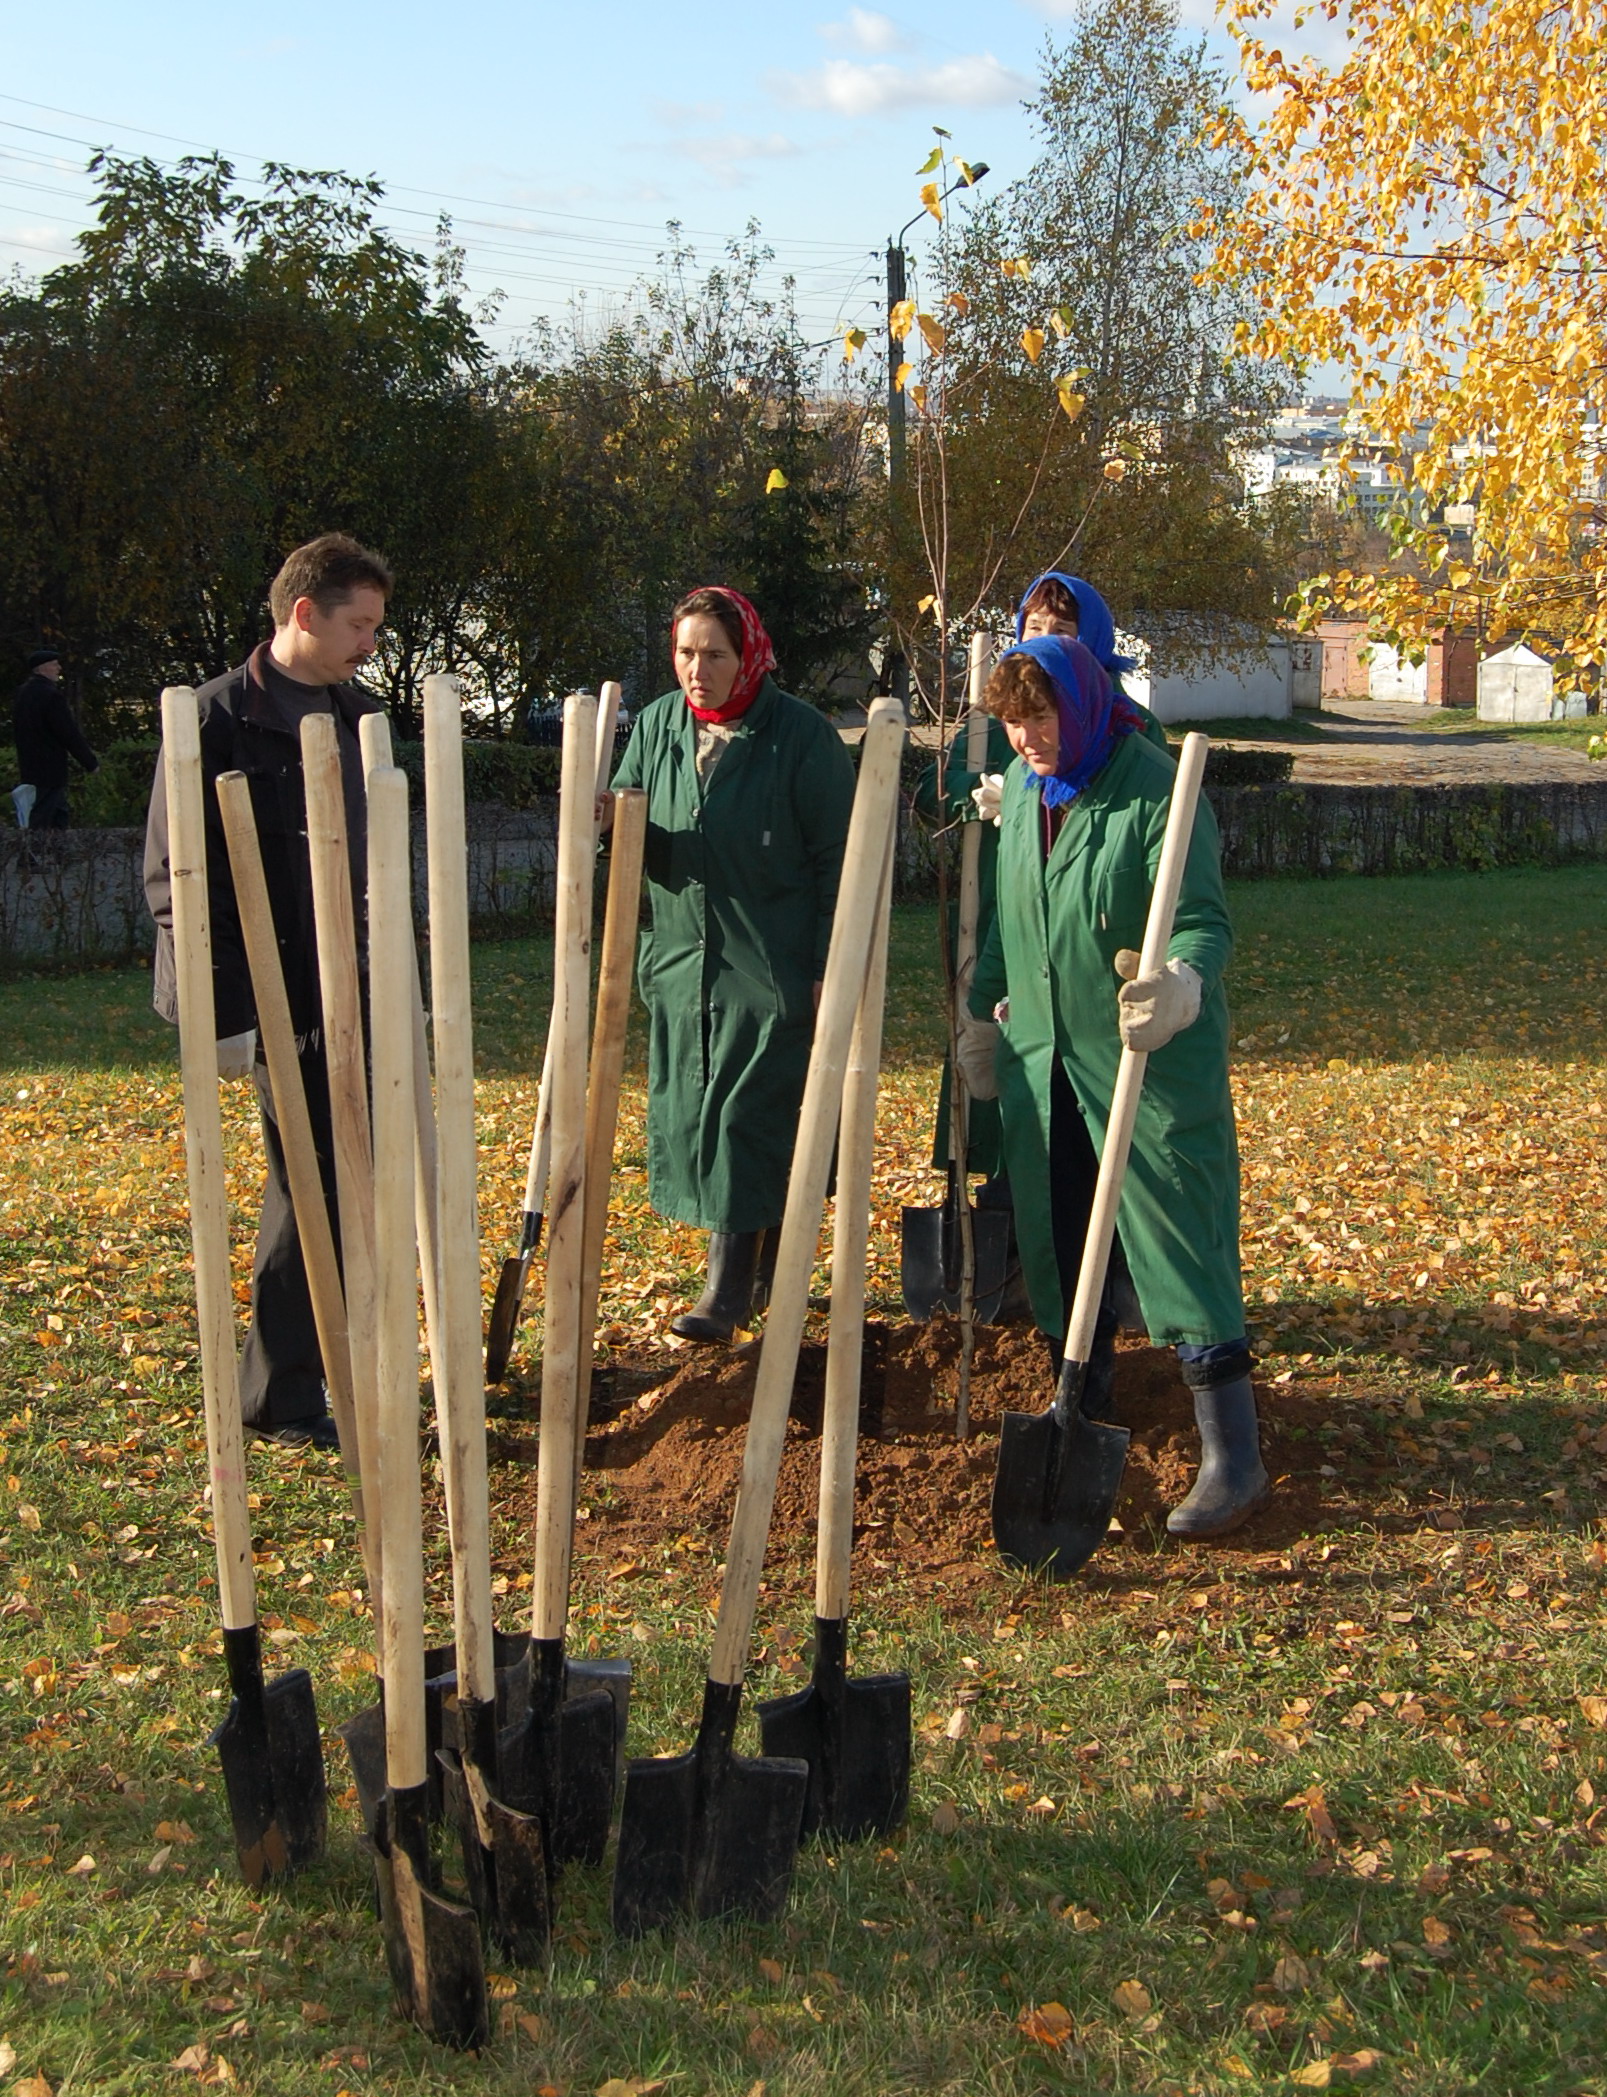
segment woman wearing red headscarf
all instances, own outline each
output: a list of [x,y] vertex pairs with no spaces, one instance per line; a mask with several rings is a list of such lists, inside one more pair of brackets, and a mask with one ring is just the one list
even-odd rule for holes
[[778,688],[771,643],[753,606],[735,591],[705,587],[682,599],[671,620],[677,686],[642,709],[613,782],[648,794],[646,877],[652,915],[639,945],[639,984],[650,1015],[648,1135],[649,1197],[658,1213],[710,1231],[706,1286],[696,1306],[671,1324],[681,1337],[721,1341],[750,1322],[772,1243],[760,1245],[781,1219],[853,793],[853,768],[836,729],[819,712]]

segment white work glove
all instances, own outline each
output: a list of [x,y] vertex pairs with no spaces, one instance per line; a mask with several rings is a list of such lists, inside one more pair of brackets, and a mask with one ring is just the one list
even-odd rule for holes
[[995,1060],[999,1031],[995,1024],[962,1012],[957,1029],[958,1061],[969,1097],[974,1100],[992,1100],[998,1097]]
[[256,1032],[255,1028],[218,1041],[216,1047],[219,1079],[225,1081],[239,1081],[250,1077],[255,1064]]
[[1115,958],[1116,972],[1125,979],[1118,994],[1120,1031],[1124,1047],[1150,1054],[1160,1049],[1198,1018],[1203,989],[1201,976],[1187,963],[1176,959],[1168,960],[1159,971],[1147,977],[1139,977],[1140,956],[1131,949],[1122,949]]
[[970,793],[977,812],[977,820],[1000,825],[1004,775],[1000,773],[983,773],[980,777],[980,782]]
[[1008,995],[996,1003],[993,1014],[994,1020],[1001,1025],[1008,1024],[1010,1019],[1010,999]]

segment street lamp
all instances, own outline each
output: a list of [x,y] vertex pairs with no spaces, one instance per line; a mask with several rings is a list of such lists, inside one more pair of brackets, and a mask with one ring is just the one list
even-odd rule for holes
[[[901,342],[893,330],[893,311],[907,296],[906,258],[903,242],[905,235],[928,215],[924,206],[888,242],[886,251],[888,452],[889,498],[895,544],[906,472],[906,396],[896,377],[903,358]],[[906,704],[908,696],[908,666],[903,654],[895,649],[888,660],[892,693]],[[974,188],[990,172],[988,163],[980,161],[942,190],[940,204],[960,188]]]

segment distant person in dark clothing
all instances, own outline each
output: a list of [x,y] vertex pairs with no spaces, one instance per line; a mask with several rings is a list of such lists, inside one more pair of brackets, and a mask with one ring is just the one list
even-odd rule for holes
[[99,759],[79,727],[60,684],[61,662],[56,650],[41,647],[28,657],[29,676],[16,692],[13,703],[13,736],[17,751],[20,785],[33,788],[30,807],[18,806],[22,827],[36,830],[65,829],[70,823],[68,788],[70,757],[87,773],[99,769]]
[[[338,734],[358,930],[366,920],[366,803],[357,724],[381,703],[354,678],[375,651],[393,582],[381,558],[342,534],[328,534],[291,552],[270,589],[273,634],[243,665],[199,689],[219,1076],[256,1081],[268,1167],[253,1270],[250,1324],[239,1365],[245,1426],[263,1438],[290,1445],[337,1446],[335,1426],[327,1411],[324,1375],[275,1106],[257,1040],[257,1016],[215,788],[220,773],[239,769],[249,783],[306,1096],[335,1239],[339,1246],[328,1080],[314,925],[300,730],[308,714],[332,715]],[[159,756],[148,822],[144,869],[147,901],[158,929],[154,989],[155,1009],[171,1022],[177,1017],[164,765]]]

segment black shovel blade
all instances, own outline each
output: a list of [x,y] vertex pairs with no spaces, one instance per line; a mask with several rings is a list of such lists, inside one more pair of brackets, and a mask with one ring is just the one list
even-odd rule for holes
[[570,1862],[593,1866],[602,1862],[612,1824],[616,1789],[616,1702],[608,1689],[602,1688],[583,1695],[567,1697],[560,1707],[558,1782],[547,1834],[553,1869],[560,1870]]
[[327,1787],[321,1739],[310,1672],[297,1668],[268,1683],[265,1693],[268,1741],[279,1823],[284,1835],[291,1871],[298,1871],[321,1856],[327,1839]]
[[803,1760],[809,1767],[809,1782],[801,1830],[803,1841],[819,1834],[848,1842],[888,1834],[907,1817],[911,1764],[911,1686],[906,1674],[886,1674],[841,1682],[835,1699],[818,1681],[796,1693],[759,1705],[757,1713],[765,1756]]
[[582,1697],[601,1689],[608,1692],[614,1704],[615,1747],[614,1764],[616,1791],[623,1782],[632,1674],[630,1661],[623,1658],[565,1658],[565,1696],[571,1699]]
[[377,1703],[360,1710],[336,1729],[348,1755],[358,1796],[359,1811],[366,1836],[373,1839],[386,1787],[386,1756],[383,1706]]
[[738,1915],[765,1922],[780,1917],[790,1891],[809,1779],[808,1764],[798,1759],[739,1757],[730,1752],[741,1688],[707,1682],[703,1718],[694,1748],[685,1756],[636,1759],[628,1763],[613,1891],[615,1931],[630,1938],[686,1918],[708,1920]]
[[489,2038],[489,2015],[480,1928],[473,1909],[444,1899],[428,1885],[425,1786],[405,1793],[387,1792],[374,1836],[380,1913],[390,1971],[400,2010],[438,2041],[463,2049],[482,2046]]
[[1046,1414],[1004,1413],[992,1500],[992,1525],[997,1550],[1014,1564],[1059,1579],[1071,1577],[1093,1554],[1107,1534],[1125,1467],[1129,1430],[1087,1418],[1075,1405],[1067,1415],[1058,1401]]
[[616,1783],[618,1705],[611,1687],[599,1687],[577,1696],[565,1695],[568,1674],[561,1640],[531,1640],[527,1698],[522,1712],[500,1733],[499,1752],[503,1799],[515,1810],[541,1818],[551,1872],[570,1862],[600,1863],[612,1823]]
[[528,1250],[505,1259],[500,1274],[488,1323],[485,1351],[485,1380],[488,1385],[499,1385],[506,1376],[521,1309],[532,1256]]
[[444,1816],[458,1836],[470,1902],[488,1934],[515,1963],[530,1965],[544,1962],[550,1948],[551,1914],[546,1853],[539,1820],[512,1810],[481,1783],[478,1798],[471,1793],[478,1773],[466,1768],[454,1751],[439,1750]]
[[[939,1310],[955,1316],[960,1308],[961,1251],[958,1220],[948,1205],[937,1208],[906,1208],[902,1211],[901,1282],[906,1312],[913,1322],[926,1322]],[[998,1315],[1010,1278],[1011,1216],[1004,1211],[973,1209],[972,1220],[975,1269],[973,1293],[978,1323],[991,1323]]]
[[901,1288],[906,1313],[913,1322],[927,1323],[939,1308],[950,1308],[943,1258],[943,1208],[904,1207],[902,1211],[901,1236]]
[[226,1715],[209,1739],[219,1754],[242,1877],[253,1889],[305,1867],[322,1853],[327,1831],[327,1796],[320,1736],[310,1675],[303,1669],[292,1670],[265,1687],[261,1679],[259,1635],[255,1625],[224,1633],[233,1695]]

